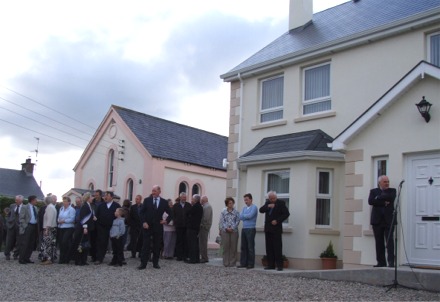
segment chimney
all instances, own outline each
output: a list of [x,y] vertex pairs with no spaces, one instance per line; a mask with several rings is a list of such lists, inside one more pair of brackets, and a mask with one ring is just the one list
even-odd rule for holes
[[312,20],[313,12],[313,0],[290,0],[289,13],[289,31],[298,27],[303,26]]
[[27,177],[28,176],[32,176],[33,175],[34,165],[36,164],[32,163],[31,164],[31,160],[32,159],[28,158],[25,163],[21,164],[22,166],[22,171],[26,172]]

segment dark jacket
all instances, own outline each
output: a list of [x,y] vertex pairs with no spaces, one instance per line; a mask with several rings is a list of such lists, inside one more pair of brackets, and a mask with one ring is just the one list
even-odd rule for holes
[[142,204],[136,205],[138,204],[133,204],[130,208],[129,215],[130,219],[129,220],[129,224],[132,231],[137,230],[139,231],[142,227],[142,225],[140,215],[140,209],[142,208]]
[[[286,206],[284,201],[277,199],[275,203],[275,207],[272,209],[267,206],[271,203],[268,199],[265,203],[259,210],[260,213],[265,213],[265,217],[264,230],[266,232],[282,232],[282,222],[290,216],[290,212]],[[273,220],[277,221],[277,225],[271,225]]]
[[187,229],[197,230],[198,231],[200,230],[200,226],[203,214],[203,208],[199,201],[197,202],[188,210],[186,218],[186,223]]
[[107,207],[107,203],[103,202],[104,203],[99,204],[95,211],[95,215],[97,219],[97,223],[102,226],[109,229],[112,227],[113,221],[116,217],[115,218],[115,213],[116,209],[121,207],[118,203],[113,201],[111,206],[110,207],[110,208]]
[[180,203],[180,202],[173,204],[173,215],[174,215],[173,219],[173,223],[176,228],[185,228],[186,226],[186,219],[188,211],[191,209],[191,204],[187,202],[185,202],[183,208]]
[[153,201],[153,197],[152,196],[145,198],[140,212],[141,225],[146,222],[149,226],[149,229],[155,232],[163,232],[163,226],[160,222],[162,219],[164,211],[168,214],[167,220],[168,224],[173,218],[173,214],[170,208],[166,199],[159,197],[159,206],[156,208]]
[[[374,189],[370,190],[368,201],[369,205],[372,205],[371,217],[370,222],[371,225],[376,225],[380,224],[384,222],[389,225],[391,225],[393,217],[394,207],[394,201],[396,197],[396,189],[390,188],[382,191],[379,187]],[[385,207],[385,201],[391,202]]]

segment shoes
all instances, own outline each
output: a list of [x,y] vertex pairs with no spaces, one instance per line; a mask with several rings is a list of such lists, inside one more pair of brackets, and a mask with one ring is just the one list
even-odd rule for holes
[[31,264],[35,263],[34,262],[30,260],[26,260],[25,262]]
[[111,266],[115,266],[117,264],[115,262],[111,262],[107,265]]
[[207,263],[210,261],[208,260],[200,260],[200,263]]
[[235,267],[237,267],[237,268],[241,269],[242,268],[246,268],[246,266],[239,265]]
[[248,266],[245,268],[249,269],[253,269],[255,267],[253,266]]
[[121,265],[127,265],[127,262],[126,261],[122,261]]
[[179,261],[183,261],[183,258],[179,257],[175,260]]
[[284,268],[280,267],[275,270],[279,271],[283,271],[283,269]]
[[265,267],[264,270],[273,270],[276,268],[274,267]]
[[376,264],[378,265],[374,265],[374,267],[386,267],[386,265],[380,264]]
[[152,268],[159,269],[160,269],[160,266],[157,264],[156,264],[152,266],[154,267]]
[[40,263],[43,265],[47,265],[52,264],[52,261],[50,260],[46,260]]
[[395,265],[391,264],[389,265],[388,266],[388,267],[393,268],[395,267],[393,266]]
[[28,262],[24,261],[19,260],[19,263],[22,264],[28,264],[26,263]]
[[138,270],[142,270],[146,269],[146,265],[141,265],[137,267]]
[[99,265],[103,263],[102,261],[97,261],[96,260],[95,265]]
[[11,256],[5,256],[6,261],[7,260],[11,260],[10,257]]

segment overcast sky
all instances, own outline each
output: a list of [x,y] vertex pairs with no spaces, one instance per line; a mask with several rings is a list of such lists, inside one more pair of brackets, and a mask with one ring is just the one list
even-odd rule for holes
[[[73,168],[105,115],[113,104],[223,135],[228,135],[229,99],[229,85],[218,78],[288,30],[288,0],[257,1],[253,0],[119,1],[30,1],[0,1],[0,167],[20,170],[23,162],[28,158],[37,163],[35,177],[42,186],[43,194],[53,193],[61,196],[74,186]],[[314,13],[348,1],[343,0],[314,0]]]

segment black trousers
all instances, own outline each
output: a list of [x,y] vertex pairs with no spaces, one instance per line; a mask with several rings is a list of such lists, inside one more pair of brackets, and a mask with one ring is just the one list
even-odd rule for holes
[[35,250],[38,239],[38,233],[37,224],[28,224],[28,225],[25,230],[24,234],[20,234],[20,251],[19,260],[20,262],[24,262],[29,261],[33,251]]
[[123,253],[124,245],[123,238],[122,236],[118,238],[115,237],[111,238],[112,249],[113,253],[113,257],[111,263],[111,264],[115,264],[122,265],[123,260],[124,262],[124,257]]
[[387,264],[385,256],[385,248],[387,251],[388,266],[394,265],[394,239],[393,235],[394,228],[389,225],[383,223],[378,225],[372,225],[374,235],[375,239],[376,255],[377,265],[386,266]]
[[97,242],[97,232],[96,227],[94,230],[90,230],[89,233],[89,238],[91,246],[89,253],[92,259],[92,261],[94,261],[96,260]]
[[266,252],[268,263],[268,267],[274,268],[275,266],[278,268],[283,268],[282,249],[282,233],[280,232],[274,231],[276,232],[265,232],[265,238]]
[[[146,266],[150,257],[151,249],[153,250],[153,257],[152,259],[153,265],[157,265],[159,261],[160,250],[162,246],[163,236],[163,229],[155,230],[150,228],[148,229],[143,229],[143,241],[141,253],[141,265]],[[151,245],[151,239],[153,244]]]
[[186,236],[186,229],[185,227],[181,227],[177,228],[176,226],[176,240],[175,255],[179,261],[180,260],[187,259],[188,257],[187,237]]
[[111,225],[110,227],[108,227],[98,224],[96,226],[97,233],[96,248],[96,261],[100,261],[101,262],[103,261],[107,251],[107,249],[109,242],[109,237]]
[[19,228],[16,224],[13,228],[7,229],[5,245],[5,249],[4,252],[5,256],[10,256],[11,252],[12,251],[13,251],[13,255],[15,258],[19,256]]
[[132,256],[135,257],[136,253],[141,251],[142,247],[143,237],[142,229],[131,227],[130,230],[130,242],[129,244]]
[[59,244],[60,252],[59,263],[61,264],[70,262],[70,258],[72,246],[74,228],[58,228],[59,237]]
[[200,261],[200,255],[199,244],[198,235],[199,231],[197,230],[187,228],[186,235],[187,233],[188,253],[189,263],[199,263]]

